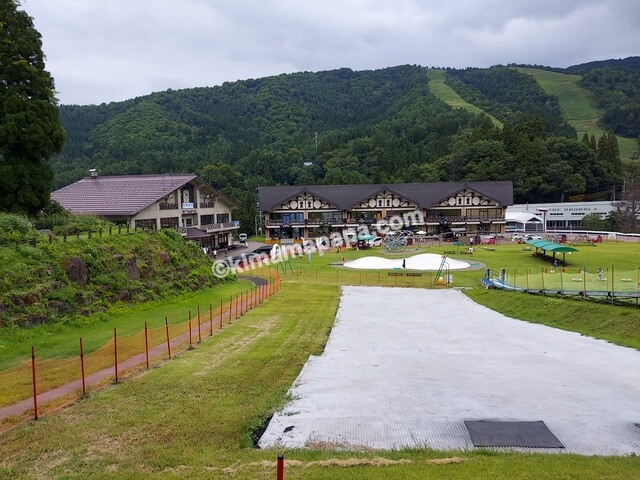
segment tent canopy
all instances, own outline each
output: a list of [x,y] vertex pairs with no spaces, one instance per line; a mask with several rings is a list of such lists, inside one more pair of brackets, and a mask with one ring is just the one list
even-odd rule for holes
[[577,252],[578,250],[573,247],[552,242],[546,240],[534,239],[526,241],[526,243],[535,247],[544,250],[542,251],[559,252],[565,253],[572,252]]

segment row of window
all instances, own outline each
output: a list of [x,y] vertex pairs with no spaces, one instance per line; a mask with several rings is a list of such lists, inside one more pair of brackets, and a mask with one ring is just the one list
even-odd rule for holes
[[[221,214],[202,215],[200,218],[200,224],[203,225],[226,223],[230,222],[230,213],[219,213]],[[179,217],[166,217],[160,219],[160,224],[161,228],[178,228],[180,225],[180,221]],[[135,220],[135,228],[152,229],[156,229],[156,219],[144,219],[142,220]],[[197,214],[194,218],[185,218],[185,226],[189,226],[197,224]]]
[[[501,208],[484,208],[482,209],[467,209],[465,213],[467,219],[501,218],[503,211]],[[327,212],[308,212],[308,220],[312,221],[336,223],[343,220],[343,212],[339,211],[331,211]],[[304,212],[274,212],[270,214],[270,220],[277,221],[284,223],[304,222]],[[447,209],[445,210],[429,210],[426,216],[433,217],[443,216],[448,217],[458,217],[462,216],[462,209]],[[374,219],[381,218],[382,212],[373,210],[371,211],[362,211],[352,212],[351,218],[356,219]],[[404,212],[395,212],[391,211],[386,213],[390,216],[396,214],[400,215]]]

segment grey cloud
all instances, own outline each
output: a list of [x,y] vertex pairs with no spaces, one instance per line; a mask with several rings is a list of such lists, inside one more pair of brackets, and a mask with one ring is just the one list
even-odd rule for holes
[[24,0],[23,7],[34,19],[36,27],[42,34],[48,69],[54,76],[62,103],[97,103],[120,100],[165,89],[217,85],[224,82],[298,71],[314,71],[343,67],[370,69],[409,63],[427,66],[480,67],[514,62],[564,66],[600,59],[638,55],[640,8],[635,0],[575,0],[569,3],[550,0],[453,0],[446,2],[427,0],[328,0],[321,2],[240,0],[233,2],[222,0],[92,0],[88,2],[73,0]]

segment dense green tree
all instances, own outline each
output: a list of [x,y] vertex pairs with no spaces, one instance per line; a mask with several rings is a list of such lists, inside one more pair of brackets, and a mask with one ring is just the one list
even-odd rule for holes
[[582,218],[581,223],[581,227],[585,229],[596,231],[602,231],[607,229],[609,222],[607,219],[603,219],[599,213],[594,212],[586,215]]
[[0,209],[34,214],[47,205],[51,188],[53,173],[48,161],[52,154],[59,152],[63,146],[65,135],[59,121],[59,115],[54,94],[54,81],[45,68],[41,37],[34,27],[33,22],[26,12],[18,10],[20,3],[16,0],[0,0],[0,91]]

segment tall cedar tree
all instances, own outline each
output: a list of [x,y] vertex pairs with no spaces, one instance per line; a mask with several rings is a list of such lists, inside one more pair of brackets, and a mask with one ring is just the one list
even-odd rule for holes
[[48,204],[54,172],[47,161],[53,154],[61,151],[65,138],[65,133],[59,121],[59,114],[54,95],[54,80],[46,70],[42,48],[41,35],[35,30],[32,19],[26,12],[18,10],[19,0],[0,0],[0,210],[35,214]]

